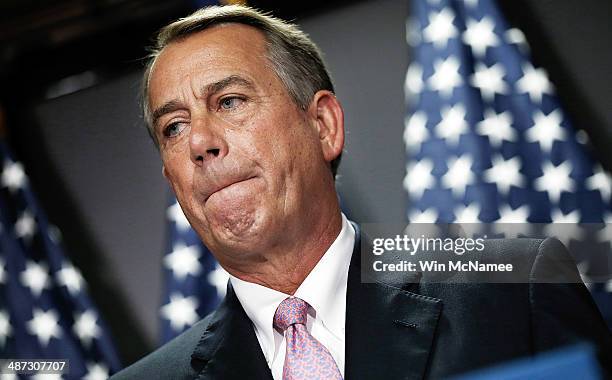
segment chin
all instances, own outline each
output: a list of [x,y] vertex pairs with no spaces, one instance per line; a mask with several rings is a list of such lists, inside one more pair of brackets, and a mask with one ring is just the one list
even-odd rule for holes
[[259,209],[252,204],[227,204],[217,207],[207,205],[206,212],[209,232],[213,239],[215,245],[222,249],[239,249],[243,247],[250,250],[254,247],[261,234],[263,218]]
[[261,190],[252,185],[253,180],[248,180],[232,185],[213,194],[205,201],[204,210],[211,232],[219,237],[219,243],[244,240],[256,235],[262,220],[264,220],[265,208],[261,203],[263,202]]

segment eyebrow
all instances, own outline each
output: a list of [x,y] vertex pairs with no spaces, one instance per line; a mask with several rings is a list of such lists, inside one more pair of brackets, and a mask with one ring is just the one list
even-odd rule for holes
[[[241,85],[253,89],[255,88],[254,84],[250,81],[237,75],[231,75],[220,80],[204,86],[203,95],[205,98],[226,88],[233,85]],[[172,100],[157,108],[152,114],[152,124],[155,126],[160,118],[164,115],[182,108],[183,106],[181,102],[177,100]]]
[[182,104],[178,101],[177,100],[173,100],[166,103],[160,107],[155,110],[152,115],[152,123],[155,127],[156,126],[159,119],[160,118],[164,115],[171,112],[175,111],[181,108]]
[[203,91],[206,96],[213,94],[233,85],[241,85],[249,88],[254,90],[254,84],[250,81],[244,78],[237,75],[231,75],[218,81],[205,86],[205,91]]

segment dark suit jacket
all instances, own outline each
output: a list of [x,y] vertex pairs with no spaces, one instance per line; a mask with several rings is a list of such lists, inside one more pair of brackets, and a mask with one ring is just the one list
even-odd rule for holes
[[[612,358],[612,337],[584,285],[579,282],[575,264],[558,271],[573,284],[541,284],[534,281],[541,271],[550,271],[550,265],[560,262],[549,258],[570,257],[562,244],[556,240],[517,239],[488,241],[482,255],[502,255],[528,261],[531,268],[530,280],[517,284],[428,283],[418,275],[408,275],[403,284],[365,283],[361,282],[359,229],[349,271],[347,294],[345,379],[436,379],[520,357],[532,355],[555,347],[582,341],[591,341],[599,348],[601,358]],[[226,297],[216,311],[164,346],[114,376],[113,379],[272,379],[252,325],[230,285]]]

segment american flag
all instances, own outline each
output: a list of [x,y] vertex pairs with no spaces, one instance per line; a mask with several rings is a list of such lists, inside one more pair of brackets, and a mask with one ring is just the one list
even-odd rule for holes
[[166,215],[168,223],[168,233],[166,253],[163,259],[163,269],[165,280],[165,292],[163,296],[163,304],[160,311],[162,323],[162,343],[169,341],[212,311],[225,295],[228,278],[228,274],[221,268],[211,253],[201,241],[187,220],[178,202],[171,196]]
[[[65,254],[61,246],[59,230],[48,222],[31,189],[22,164],[14,160],[7,147],[0,141],[0,357],[18,359],[69,359],[69,374],[60,375],[46,375],[47,378],[84,379],[88,380],[105,379],[112,373],[120,369],[119,360],[101,317],[88,295],[85,281],[79,271]],[[5,374],[2,379],[12,377]]]
[[[412,0],[412,9],[406,30],[407,42],[412,50],[412,60],[405,79],[405,90],[407,102],[404,136],[408,156],[407,173],[403,185],[409,196],[408,219],[412,222],[582,223],[612,223],[611,203],[612,177],[594,160],[587,134],[574,126],[566,116],[545,69],[536,66],[531,60],[529,46],[522,31],[507,24],[494,0]],[[591,289],[608,321],[612,326],[612,280],[602,284],[594,284]],[[586,276],[589,271],[589,261],[587,257],[580,267]]]

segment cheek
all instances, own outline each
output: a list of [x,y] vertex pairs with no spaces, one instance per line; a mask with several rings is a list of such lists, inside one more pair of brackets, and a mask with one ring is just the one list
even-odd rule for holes
[[283,160],[290,163],[291,171],[306,171],[306,173],[316,164],[321,155],[317,136],[310,130],[310,126],[306,124],[293,125],[290,130],[283,134],[283,138],[279,139],[279,143],[277,147],[279,156],[282,156]]
[[165,176],[167,180],[177,196],[184,197],[188,195],[192,186],[193,172],[192,166],[190,160],[182,158],[179,156],[171,154],[166,154],[163,158]]

